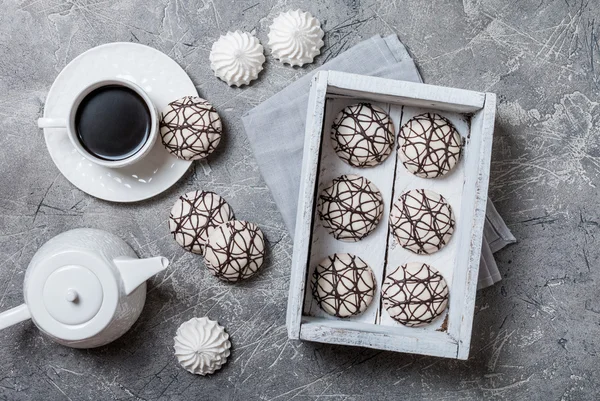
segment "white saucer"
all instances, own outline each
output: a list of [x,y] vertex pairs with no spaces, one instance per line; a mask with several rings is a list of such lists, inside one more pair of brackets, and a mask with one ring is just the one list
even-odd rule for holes
[[[68,113],[69,104],[80,90],[99,79],[116,77],[129,80],[137,84],[145,90],[159,111],[172,101],[187,95],[197,96],[197,90],[185,71],[174,61],[162,52],[147,46],[131,43],[111,43],[93,48],[76,57],[63,69],[54,82],[47,96],[43,117],[65,117]],[[169,154],[158,137],[154,147],[146,157],[136,164],[118,169],[112,169],[99,166],[90,162],[78,153],[70,142],[65,129],[59,128],[46,128],[44,132],[47,147],[54,162],[60,171],[70,182],[83,191],[95,197],[109,201],[120,202],[133,202],[147,199],[164,191],[177,182],[189,168],[191,161],[181,160]]]

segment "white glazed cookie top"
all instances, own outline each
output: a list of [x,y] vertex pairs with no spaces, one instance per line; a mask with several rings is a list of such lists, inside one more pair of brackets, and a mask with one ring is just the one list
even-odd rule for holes
[[377,226],[381,218],[383,210],[383,201],[381,193],[375,185],[367,179],[358,175],[343,175],[333,180],[329,186],[323,189],[319,196],[317,208],[323,226],[338,240],[349,242],[359,241],[373,231]]
[[211,320],[206,317],[201,318],[193,318],[180,325],[174,338],[174,343],[175,355],[180,365],[190,373],[201,375],[212,374],[226,363],[230,353],[231,344],[229,340],[229,336],[225,331],[225,329],[216,322]]
[[263,47],[255,36],[247,32],[235,31],[221,36],[217,41],[213,43],[209,58],[211,63],[211,67],[215,73],[216,76],[231,86],[237,86],[246,85],[257,78],[260,71],[262,71],[265,60]]
[[412,262],[401,266],[391,273],[387,275],[382,286],[382,294],[383,304],[392,318],[400,323],[410,327],[415,327],[429,324],[445,310],[448,302],[448,289],[446,281],[436,269],[424,263]]
[[222,130],[222,123],[219,115],[214,107],[207,100],[193,96],[187,96],[168,104],[161,113],[160,130],[163,144],[169,152],[181,159],[188,160],[197,160],[205,158],[215,150],[221,140]]
[[312,278],[312,290],[314,298],[322,309],[329,314],[338,317],[346,317],[362,313],[370,304],[373,298],[376,286],[374,277],[371,268],[359,257],[349,254],[333,254],[324,259],[315,269]]
[[394,126],[390,116],[382,109],[369,103],[358,103],[345,108],[335,117],[331,132],[331,138],[334,149],[340,158],[352,166],[357,167],[370,167],[382,163],[392,151],[395,139]]
[[445,175],[452,170],[459,160],[461,151],[461,136],[449,120],[435,113],[425,113],[410,119],[400,130],[398,142],[398,156],[408,171],[422,178],[434,178]]
[[221,196],[209,191],[192,191],[181,196],[175,203],[172,208],[169,219],[169,225],[170,231],[174,238],[182,247],[188,251],[199,254],[204,254],[204,247],[209,235],[220,225],[234,218],[233,210],[231,208]]
[[324,33],[318,20],[309,13],[296,10],[282,13],[274,19],[268,35],[270,48],[274,57],[283,63],[286,63],[292,66],[301,66],[308,63],[312,63],[314,58],[320,54],[320,49],[324,44],[323,39]]
[[415,189],[403,193],[393,206],[390,215],[390,225],[395,238],[401,246],[418,254],[430,254],[436,252],[448,243],[453,233],[455,223],[451,207],[441,195],[433,191],[425,189]]
[[244,221],[232,220],[217,227],[208,238],[204,255],[207,268],[217,277],[227,282],[236,282],[250,277],[257,273],[263,264],[265,251],[265,245],[262,231],[255,224]]

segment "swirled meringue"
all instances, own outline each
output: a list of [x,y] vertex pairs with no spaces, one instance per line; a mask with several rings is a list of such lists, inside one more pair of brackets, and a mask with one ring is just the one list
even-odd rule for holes
[[298,10],[282,13],[274,19],[268,35],[270,48],[274,57],[283,63],[289,64],[292,66],[301,66],[307,63],[312,63],[314,58],[320,54],[320,49],[324,44],[323,39],[324,34],[319,21],[309,13]]
[[250,33],[238,31],[234,31],[221,36],[217,41],[213,43],[209,58],[211,62],[211,66],[216,76],[231,86],[240,86],[246,84],[257,78],[259,73],[263,68],[262,66],[265,61],[264,50],[258,39]]
[[190,373],[201,375],[211,374],[222,367],[226,362],[230,352],[231,343],[225,329],[216,322],[211,320],[206,317],[200,318],[193,318],[180,325],[174,338],[174,344],[175,354],[180,365]]

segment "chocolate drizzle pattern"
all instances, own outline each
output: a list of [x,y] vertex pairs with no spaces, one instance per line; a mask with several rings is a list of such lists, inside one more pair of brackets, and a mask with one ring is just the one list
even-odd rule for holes
[[323,226],[338,240],[349,242],[359,241],[373,231],[377,226],[381,218],[383,210],[383,198],[376,186],[364,177],[356,175],[343,175],[334,179],[331,184],[322,191],[319,197],[317,208]]
[[441,195],[433,191],[424,189],[417,189],[404,192],[394,204],[390,216],[390,226],[395,238],[401,246],[418,254],[430,254],[436,252],[448,243],[453,233],[455,225],[453,213],[451,207]]
[[265,251],[265,246],[263,233],[255,224],[244,221],[232,220],[217,227],[207,240],[205,254],[205,262],[207,267],[216,277],[229,282],[236,282],[250,277],[257,273],[263,264]]
[[401,266],[387,276],[382,287],[382,294],[383,304],[392,318],[402,324],[411,327],[415,327],[429,324],[446,309],[448,301],[448,288],[444,277],[434,268],[424,263],[412,262]]
[[163,111],[160,126],[162,141],[167,150],[178,158],[186,160],[197,160],[205,158],[215,150],[221,140],[222,124],[220,117],[215,108],[207,101],[201,98],[192,96],[187,96],[170,103]]
[[329,314],[338,317],[346,317],[360,314],[369,306],[373,298],[375,290],[375,280],[372,270],[364,260],[352,254],[333,254],[324,259],[314,270],[312,278],[312,293],[320,308]]
[[380,108],[369,103],[360,103],[344,108],[335,118],[331,132],[331,137],[334,149],[340,158],[354,167],[368,167],[380,164],[388,157],[392,150],[395,138],[393,123],[388,114]]
[[446,118],[434,113],[425,113],[410,119],[401,129],[399,133],[398,150],[398,155],[407,170],[413,174],[423,178],[435,178],[447,174],[458,162],[461,152],[461,137],[452,123]]
[[213,232],[216,227],[234,218],[234,214],[231,208],[222,197],[213,192],[207,191],[193,191],[180,196],[172,208],[169,219],[169,225],[170,231],[174,238],[182,247],[188,251],[202,255],[204,252],[204,247],[209,235]]

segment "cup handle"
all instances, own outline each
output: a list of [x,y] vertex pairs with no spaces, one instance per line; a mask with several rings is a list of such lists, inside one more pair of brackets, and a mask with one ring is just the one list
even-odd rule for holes
[[65,118],[39,118],[38,121],[38,127],[41,128],[65,128],[67,127],[67,123]]

